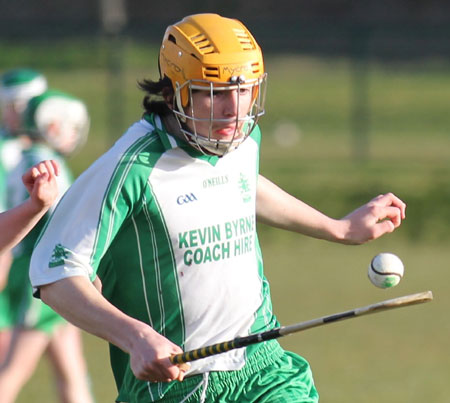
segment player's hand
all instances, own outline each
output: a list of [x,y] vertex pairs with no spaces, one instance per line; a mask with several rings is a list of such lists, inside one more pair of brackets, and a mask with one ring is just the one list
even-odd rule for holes
[[346,230],[343,242],[349,244],[361,244],[376,239],[385,234],[392,232],[401,225],[402,220],[406,218],[406,204],[392,193],[388,193],[377,196],[368,203],[359,208],[340,220],[345,226]]
[[49,208],[55,201],[58,195],[58,188],[56,178],[59,173],[59,167],[56,161],[52,160],[45,160],[33,166],[22,176],[22,180],[28,192],[29,192],[31,201],[38,211],[39,210]]
[[169,357],[175,354],[179,354],[183,352],[181,348],[149,327],[147,327],[140,332],[137,340],[134,340],[132,349],[130,352],[130,366],[136,378],[153,382],[169,382],[175,380],[182,381],[186,371],[190,368],[189,364],[184,364],[178,365],[172,364]]

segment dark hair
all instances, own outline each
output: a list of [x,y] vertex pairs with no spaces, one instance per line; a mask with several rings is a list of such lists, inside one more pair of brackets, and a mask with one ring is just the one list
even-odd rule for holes
[[145,79],[138,82],[138,87],[146,93],[142,103],[146,113],[155,113],[162,116],[172,113],[172,110],[168,107],[167,102],[172,102],[173,100],[174,93],[171,80],[167,76],[157,81],[149,80]]

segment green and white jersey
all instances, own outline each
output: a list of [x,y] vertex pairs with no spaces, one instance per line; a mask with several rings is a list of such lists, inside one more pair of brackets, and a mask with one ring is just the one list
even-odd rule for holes
[[[9,137],[7,132],[0,128],[0,212],[4,212],[8,209],[7,186],[8,175],[13,168],[19,163],[21,157],[22,147],[20,141],[14,137]],[[11,327],[13,322],[11,318],[10,309],[10,299],[7,290],[4,289],[0,291],[0,330]],[[21,179],[19,184],[22,184]]]
[[[20,157],[14,169],[9,173],[7,181],[7,207],[12,208],[25,201],[29,196],[28,192],[22,182],[22,175],[30,168],[34,165],[44,160],[55,159],[60,167],[60,174],[56,177],[58,185],[59,199],[69,187],[73,181],[72,175],[65,162],[61,156],[53,150],[44,144],[34,143],[31,147],[21,152]],[[44,216],[33,230],[13,250],[13,254],[15,258],[22,255],[31,255],[35,242],[46,220],[56,204],[58,199],[53,206],[49,209],[48,213]]]
[[[52,206],[49,211],[30,232],[13,250],[13,262],[9,273],[7,286],[0,295],[5,302],[1,306],[8,306],[8,309],[4,308],[0,313],[4,318],[5,324],[7,317],[10,326],[18,324],[31,328],[47,331],[52,331],[53,327],[64,320],[40,300],[32,298],[32,291],[28,274],[31,256],[35,243],[53,208]],[[13,169],[8,177],[8,208],[14,207],[26,200],[30,196],[22,182],[22,176],[29,168],[43,160],[53,159],[57,161],[60,169],[57,177],[59,197],[67,190],[73,180],[70,172],[62,157],[45,145],[36,143],[30,148],[23,151],[22,156],[17,166]]]
[[[159,116],[148,116],[134,124],[115,145],[76,180],[55,210],[33,253],[30,276],[34,287],[72,276],[87,276],[92,280],[98,272],[103,284],[104,294],[114,305],[129,315],[147,323],[160,333],[187,350],[273,328],[277,322],[272,313],[268,284],[263,274],[261,255],[256,233],[255,201],[258,173],[260,133],[258,129],[236,150],[221,158],[203,155],[163,130]],[[192,362],[190,374],[242,368],[252,348],[235,350],[215,357]],[[112,346],[112,366],[123,401],[128,401],[128,393],[140,382],[133,377],[125,354]]]
[[9,173],[16,167],[20,160],[22,156],[22,147],[21,143],[19,139],[10,137],[6,137],[6,135],[2,134],[0,136],[0,212],[6,211],[7,207],[7,178]]

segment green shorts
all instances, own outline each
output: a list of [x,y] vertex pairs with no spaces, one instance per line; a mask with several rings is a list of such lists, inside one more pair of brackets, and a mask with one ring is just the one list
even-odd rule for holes
[[0,298],[0,314],[2,318],[0,321],[0,330],[18,326],[41,331],[47,333],[52,333],[59,324],[68,323],[59,315],[48,306],[40,300],[32,297],[32,289],[28,275],[28,270],[30,258],[28,255],[14,260],[9,274],[7,287],[2,291]]
[[12,321],[10,317],[10,306],[8,296],[5,290],[3,290],[0,294],[0,331],[4,331],[11,328],[12,326]]
[[[264,403],[273,402],[303,402],[313,403],[318,402],[319,398],[313,379],[310,367],[307,361],[296,354],[284,351],[276,341],[271,341],[263,344],[249,358],[244,368],[236,371],[217,371],[185,378],[183,382],[174,381],[174,384],[160,401],[171,403],[180,402],[188,403],[201,402],[215,403],[220,402],[237,402],[241,403],[254,402]],[[135,401],[141,403],[152,400],[139,400]]]
[[24,285],[29,284],[28,275],[28,270],[29,258],[21,258],[14,260],[10,269],[7,283],[0,295],[0,329],[4,330],[13,328],[17,324],[19,313],[19,309],[23,297],[24,289]]
[[28,295],[24,295],[19,312],[18,319],[16,325],[28,329],[37,330],[49,334],[53,333],[59,325],[67,323],[64,318],[63,318],[47,305],[39,299],[34,298],[32,295],[32,290],[30,286]]

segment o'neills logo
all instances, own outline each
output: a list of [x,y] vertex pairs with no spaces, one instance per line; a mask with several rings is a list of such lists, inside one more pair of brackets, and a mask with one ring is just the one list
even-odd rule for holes
[[227,175],[223,175],[225,176],[219,176],[206,179],[203,182],[203,188],[208,188],[226,184],[229,182],[229,179]]

